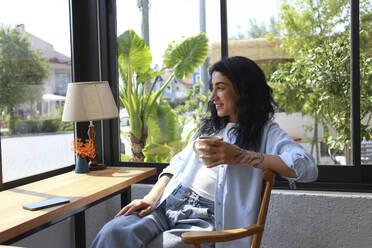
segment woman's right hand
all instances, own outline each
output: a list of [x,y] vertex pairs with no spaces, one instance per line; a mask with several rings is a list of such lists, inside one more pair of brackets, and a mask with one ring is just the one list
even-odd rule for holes
[[141,217],[150,213],[155,209],[155,205],[162,195],[164,191],[166,186],[170,180],[172,176],[171,174],[163,174],[152,188],[148,194],[142,199],[133,200],[132,202],[125,206],[122,210],[117,213],[116,217],[123,215],[127,216],[130,215],[136,211],[139,211],[137,215]]
[[134,200],[123,208],[117,213],[115,217],[117,217],[123,215],[127,216],[130,215],[136,211],[139,211],[138,216],[142,217],[152,212],[155,208],[155,202],[149,199],[137,199],[135,200]]

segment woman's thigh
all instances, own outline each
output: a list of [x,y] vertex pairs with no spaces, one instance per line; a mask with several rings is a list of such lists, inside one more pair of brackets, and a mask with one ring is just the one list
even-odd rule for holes
[[120,216],[113,219],[104,225],[104,226],[98,234],[92,244],[92,248],[110,247],[114,248],[125,247],[137,248],[138,247],[145,247],[147,243],[153,239],[158,235],[168,229],[167,223],[164,215],[161,211],[155,210],[154,212],[144,217],[139,217],[136,213],[128,216]]
[[[209,231],[214,230],[214,215],[213,202],[198,196],[188,189],[183,188],[173,193],[170,197],[166,199],[166,203],[165,214],[168,220],[169,226],[170,229],[163,232],[156,237],[148,246],[150,248],[180,248],[193,247],[193,246],[182,243],[181,238],[182,233],[189,231]],[[213,244],[207,244],[201,247],[213,247]]]

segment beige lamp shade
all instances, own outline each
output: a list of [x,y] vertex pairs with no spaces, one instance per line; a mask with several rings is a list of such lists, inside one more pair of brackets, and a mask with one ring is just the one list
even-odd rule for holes
[[64,109],[62,117],[62,121],[67,122],[79,122],[99,120],[112,119],[118,117],[118,109],[115,103],[111,90],[107,81],[101,82],[77,82],[68,84]]

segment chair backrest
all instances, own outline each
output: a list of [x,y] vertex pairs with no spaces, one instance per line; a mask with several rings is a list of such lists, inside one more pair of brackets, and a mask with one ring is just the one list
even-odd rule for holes
[[194,231],[186,232],[182,234],[182,241],[187,244],[194,244],[194,248],[200,248],[201,243],[206,243],[225,242],[243,238],[249,236],[253,236],[251,248],[259,248],[263,234],[264,228],[265,223],[268,210],[271,193],[272,186],[274,182],[275,176],[274,172],[268,169],[264,171],[262,176],[264,184],[262,191],[262,195],[261,204],[258,215],[256,223],[248,227],[227,230],[213,231]]
[[[265,224],[265,223],[269,205],[271,194],[272,186],[274,182],[275,178],[275,173],[269,169],[266,169],[262,175],[264,183],[264,186],[262,190],[262,195],[261,204],[259,212],[257,219],[257,224],[258,226],[262,226],[263,229]],[[259,248],[262,239],[263,231],[253,235],[253,239],[252,241],[251,248]]]

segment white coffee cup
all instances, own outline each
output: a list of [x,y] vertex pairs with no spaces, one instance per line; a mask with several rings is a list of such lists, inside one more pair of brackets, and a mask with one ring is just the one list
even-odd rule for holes
[[[209,153],[197,150],[197,146],[199,146],[199,142],[202,140],[221,140],[222,142],[222,138],[217,136],[200,136],[198,139],[193,142],[193,149],[197,155],[198,153],[199,157],[201,155],[210,155],[213,153]],[[205,165],[209,165],[209,164],[213,163],[213,161],[206,159],[202,159],[202,160]]]

